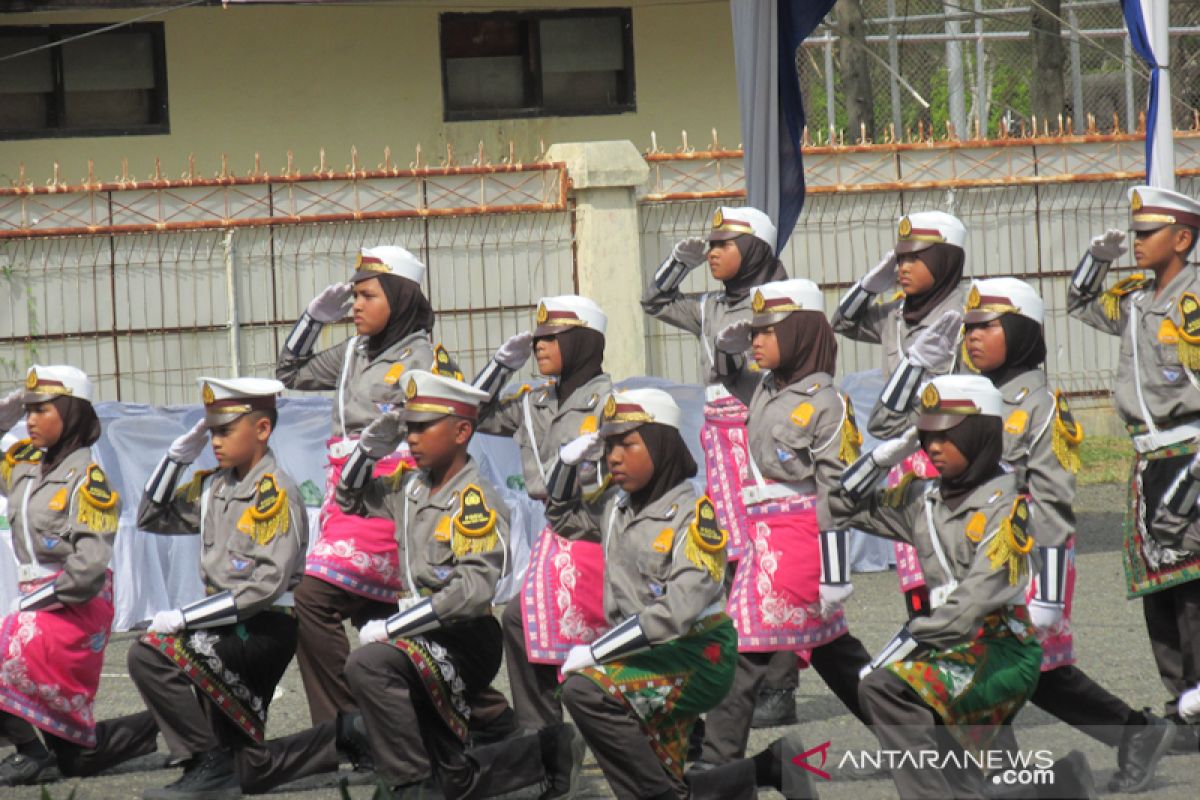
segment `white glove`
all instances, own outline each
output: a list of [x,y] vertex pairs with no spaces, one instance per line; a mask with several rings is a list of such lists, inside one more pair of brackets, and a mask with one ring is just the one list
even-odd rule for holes
[[524,331],[509,338],[495,353],[493,357],[496,362],[507,368],[516,370],[522,367],[532,355],[533,349],[533,337],[531,332]]
[[896,276],[897,260],[894,250],[889,250],[883,257],[881,261],[864,276],[860,282],[862,289],[873,294],[878,294],[888,290],[896,284]]
[[906,430],[901,437],[884,441],[875,447],[870,453],[871,458],[878,466],[889,468],[898,464],[906,457],[916,452],[920,448],[917,428],[913,426]]
[[837,584],[821,583],[819,587],[820,610],[822,617],[828,618],[834,614],[854,592],[853,583]]
[[1179,714],[1185,722],[1193,723],[1194,724],[1200,722],[1200,685],[1182,693],[1179,698],[1177,706]]
[[1119,230],[1111,229],[1093,239],[1089,248],[1089,253],[1096,261],[1111,262],[1115,261],[1121,256],[1127,252],[1127,248],[1123,243],[1125,239],[1125,233]]
[[706,259],[707,242],[701,237],[689,237],[679,241],[674,245],[671,256],[673,260],[677,261],[692,269],[703,263]]
[[183,629],[185,624],[183,613],[181,609],[169,609],[169,610],[157,612],[154,616],[149,627],[150,632],[162,634],[173,634]]
[[352,285],[348,283],[336,283],[328,286],[310,302],[307,308],[308,315],[318,322],[323,323],[335,322],[345,317],[353,306],[352,293]]
[[388,638],[386,629],[387,625],[386,620],[380,619],[368,621],[359,631],[359,642],[361,646],[369,643],[386,641]]
[[1061,623],[1064,613],[1064,604],[1051,603],[1034,599],[1029,602],[1028,606],[1031,622],[1036,628],[1043,630],[1053,629]]
[[906,354],[909,361],[929,372],[939,375],[947,373],[951,368],[956,357],[958,334],[962,327],[962,313],[952,310],[946,312],[918,336]]
[[559,453],[559,458],[561,462],[569,466],[574,466],[586,461],[597,461],[603,456],[604,448],[604,441],[597,432],[593,432],[579,436],[561,447]]
[[359,441],[359,446],[370,456],[377,459],[385,457],[395,451],[403,441],[405,428],[400,409],[396,409],[385,413],[375,419],[362,431]]
[[569,652],[560,670],[563,675],[571,672],[575,672],[597,664],[593,655],[590,645],[574,645]]
[[24,413],[24,405],[22,401],[23,390],[17,389],[0,399],[0,432],[8,431],[18,423]]
[[167,452],[168,458],[179,464],[189,464],[195,461],[203,452],[209,441],[209,433],[205,420],[202,418],[186,433],[176,438],[170,446]]
[[715,341],[716,348],[724,353],[739,354],[745,353],[751,347],[752,335],[751,322],[747,320],[740,320],[725,326],[718,332]]

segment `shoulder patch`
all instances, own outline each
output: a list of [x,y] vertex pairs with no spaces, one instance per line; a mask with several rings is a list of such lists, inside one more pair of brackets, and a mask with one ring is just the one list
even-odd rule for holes
[[1000,528],[992,538],[987,548],[987,555],[993,569],[1007,568],[1009,584],[1015,586],[1028,568],[1027,556],[1034,546],[1034,539],[1028,532],[1029,512],[1025,497],[1018,497],[1014,502],[1009,514],[1000,524]]
[[726,560],[726,546],[729,536],[719,525],[714,505],[707,495],[703,495],[696,500],[694,519],[688,530],[688,537],[684,554],[697,566],[707,571],[714,582],[720,583],[723,579]]
[[106,533],[113,533],[117,530],[118,516],[116,507],[120,495],[108,485],[106,476],[101,467],[94,463],[90,463],[78,488],[79,497],[77,520],[95,532]]
[[1011,435],[1018,436],[1025,432],[1028,425],[1029,416],[1028,412],[1022,409],[1017,409],[1010,414],[1005,421],[1004,426],[1004,431]]
[[814,412],[814,408],[812,404],[808,402],[802,402],[793,409],[790,415],[791,421],[799,427],[807,427],[810,422]]
[[1103,293],[1100,299],[1104,313],[1110,320],[1116,320],[1120,318],[1120,302],[1122,297],[1142,289],[1149,285],[1150,281],[1143,273],[1137,273],[1119,281]]
[[255,501],[244,513],[238,525],[240,531],[250,536],[260,545],[267,545],[278,535],[286,531],[290,523],[290,514],[288,506],[286,490],[281,488],[273,474],[266,472],[257,484]]
[[9,448],[0,464],[0,475],[6,481],[10,480],[13,468],[19,463],[28,463],[35,464],[40,462],[43,457],[43,451],[32,444],[31,439],[23,439],[15,443]]
[[1200,300],[1194,292],[1184,292],[1178,302],[1181,321],[1178,327],[1177,353],[1182,364],[1189,369],[1193,370],[1200,369]]
[[432,373],[462,381],[463,379],[463,374],[457,363],[450,355],[447,349],[440,343],[434,347],[434,363],[431,369]]
[[488,507],[485,495],[481,487],[476,484],[468,484],[460,493],[460,508],[453,521],[454,531],[452,547],[455,556],[460,558],[472,553],[486,552],[494,548],[499,540],[496,533],[497,521],[497,511]]
[[1084,437],[1083,429],[1070,410],[1067,400],[1060,390],[1055,392],[1055,417],[1052,434],[1052,448],[1061,465],[1070,472],[1077,473],[1081,465],[1079,449]]

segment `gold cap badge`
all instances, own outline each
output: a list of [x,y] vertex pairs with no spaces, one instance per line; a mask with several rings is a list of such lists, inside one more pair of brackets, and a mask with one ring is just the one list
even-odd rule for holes
[[205,405],[210,405],[215,402],[215,393],[211,386],[207,383],[205,383],[202,389],[202,400]]
[[411,399],[416,396],[418,388],[415,378],[410,378],[410,379],[406,387],[405,395],[407,399]]
[[931,382],[923,391],[921,397],[922,406],[926,409],[932,409],[937,407],[940,401],[940,396],[935,386]]
[[27,377],[25,387],[29,390],[33,390],[37,388],[39,380],[35,370],[30,370]]
[[906,216],[899,221],[898,234],[900,238],[906,238],[912,234],[912,225],[910,219]]
[[1143,201],[1139,192],[1135,190],[1131,196],[1131,208],[1133,212],[1139,211],[1143,206]]
[[756,290],[752,301],[752,311],[757,314],[762,312],[765,307],[765,299],[763,296],[761,291]]
[[712,221],[712,226],[714,229],[719,228],[724,224],[723,213],[719,208],[714,214]]
[[617,408],[617,404],[614,396],[610,395],[603,409],[603,414],[606,419],[611,419],[616,416]]
[[981,296],[978,290],[977,286],[972,286],[967,299],[966,308],[970,310],[979,308],[981,304]]

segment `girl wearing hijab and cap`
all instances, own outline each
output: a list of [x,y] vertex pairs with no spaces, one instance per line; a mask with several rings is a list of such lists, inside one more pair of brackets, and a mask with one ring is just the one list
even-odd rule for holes
[[[908,384],[896,385],[899,380],[917,381],[915,373],[946,374],[954,370],[959,331],[944,318],[947,312],[960,313],[966,293],[960,285],[964,273],[966,228],[957,217],[938,210],[906,215],[899,221],[896,246],[843,296],[831,322],[835,332],[854,340],[883,345],[884,374],[893,376],[873,411],[866,430],[880,440],[899,436],[913,421],[887,413],[886,397],[903,393]],[[897,572],[910,614],[927,613],[927,591],[916,554],[904,543],[895,543]],[[904,471],[915,471],[920,477],[936,477],[925,456],[919,453],[888,479],[894,484]],[[923,333],[925,338],[920,348],[913,348]]]
[[721,352],[752,352],[760,371],[744,370],[728,383],[733,394],[748,404],[749,468],[755,484],[743,492],[749,514],[751,538],[733,582],[727,610],[739,634],[738,672],[730,695],[706,717],[706,734],[701,759],[692,769],[707,769],[744,756],[755,698],[773,651],[804,651],[830,688],[859,717],[857,690],[859,669],[870,661],[870,654],[848,631],[841,604],[851,592],[845,532],[832,524],[826,501],[846,465],[858,457],[859,436],[849,400],[833,385],[837,348],[835,336],[825,316],[820,288],[810,280],[797,279],[765,284],[753,291],[751,319],[728,325],[716,339]]
[[[562,699],[618,798],[671,798],[688,796],[682,769],[689,733],[698,716],[716,706],[730,689],[736,665],[736,633],[723,608],[727,533],[720,528],[713,503],[693,488],[696,466],[679,431],[681,411],[669,394],[657,389],[615,391],[605,403],[600,430],[565,444],[549,477],[548,519],[559,536],[597,540],[605,552],[604,611],[610,630],[589,644],[574,645],[563,664]],[[579,465],[599,457],[603,451],[613,486],[600,498],[584,497],[577,477]]]
[[1138,712],[1103,688],[1075,666],[1070,621],[1075,579],[1074,557],[1075,521],[1072,507],[1083,432],[1061,392],[1049,389],[1043,366],[1047,352],[1043,332],[1043,300],[1031,285],[1013,278],[978,279],[969,292],[965,312],[965,348],[972,364],[1000,390],[1004,403],[1003,459],[1013,468],[1019,489],[1027,494],[1031,517],[1031,531],[1041,565],[1030,586],[1026,601],[1043,650],[1040,680],[1031,702],[1110,746],[1118,746],[1118,771],[1110,781],[1109,790],[1124,793],[1143,791],[1152,780],[1157,762],[1171,745],[1175,726],[1147,710]]
[[[401,580],[393,523],[386,519],[368,519],[343,513],[334,501],[334,488],[362,430],[385,410],[403,401],[401,377],[409,370],[430,368],[436,359],[430,338],[435,314],[421,287],[427,268],[403,247],[362,248],[351,282],[331,285],[313,299],[286,340],[277,364],[276,376],[287,388],[313,391],[333,389],[333,431],[329,440],[325,498],[322,506],[319,538],[307,559],[306,574],[294,593],[299,622],[298,658],[313,724],[329,721],[355,705],[342,673],[350,647],[342,624],[347,620],[357,627],[393,612],[400,594]],[[339,322],[352,310],[356,335],[324,351],[313,353],[322,327]],[[390,474],[407,456],[403,450],[377,462],[376,474]]]
[[[943,725],[957,747],[973,753],[988,749],[1001,726],[1015,716],[1037,684],[1043,654],[1024,603],[1034,543],[1028,531],[1030,512],[1014,474],[1002,468],[1004,402],[1000,392],[983,375],[936,376],[922,392],[918,425],[900,438],[883,442],[844,471],[840,488],[829,495],[830,514],[837,527],[854,527],[914,545],[931,587],[931,614],[911,619],[864,670],[859,692],[861,706],[883,748],[908,751],[944,749],[938,733]],[[951,769],[925,769],[904,760],[891,772],[901,798],[978,796],[980,787],[951,782],[978,781],[980,776]],[[914,451],[919,441],[941,478],[922,480],[910,473],[896,488],[874,491],[878,478]]]
[[[747,467],[746,406],[724,387],[725,377],[736,374],[747,362],[748,353],[725,353],[715,347],[717,334],[730,323],[749,319],[751,295],[756,286],[788,278],[776,254],[777,231],[767,214],[749,207],[722,207],[715,213],[707,239],[692,236],[677,243],[641,297],[643,310],[650,316],[695,335],[701,341],[697,380],[706,387],[705,421],[702,436],[706,465],[706,488],[729,539],[727,554],[734,563],[745,552],[748,526],[741,492],[754,484]],[[773,662],[769,693],[765,693],[761,724],[774,725],[794,722],[795,657],[779,657]],[[688,273],[706,261],[712,277],[723,284],[719,291],[685,295],[679,288]]]
[[[535,330],[510,337],[473,383],[491,397],[481,412],[480,432],[514,437],[520,447],[526,492],[534,499],[546,500],[548,477],[557,461],[559,448],[582,434],[596,432],[602,406],[612,390],[611,378],[602,370],[607,317],[593,300],[575,295],[542,298],[538,305]],[[590,642],[607,628],[601,598],[604,568],[601,548],[593,542],[563,540],[548,525],[534,545],[522,593],[504,612],[505,651],[518,727],[535,730],[563,722],[557,695],[558,669],[572,646]],[[523,365],[534,354],[540,374],[553,380],[533,390],[527,384],[506,398],[498,396],[509,376]],[[603,480],[598,462],[587,462],[582,478],[585,492],[597,492]]]
[[[101,436],[101,425],[92,405],[92,385],[86,374],[71,366],[36,366],[29,368],[25,387],[0,399],[0,435],[25,418],[28,437],[14,444],[0,460],[0,491],[6,496],[20,593],[0,625],[0,733],[17,748],[0,763],[0,786],[31,784],[48,777],[59,759],[66,774],[79,774],[68,767],[73,757],[104,742],[104,725],[96,726],[92,711],[114,612],[111,572],[108,568],[120,510],[119,498],[92,456],[91,447]],[[38,738],[35,728],[43,731],[45,744]]]

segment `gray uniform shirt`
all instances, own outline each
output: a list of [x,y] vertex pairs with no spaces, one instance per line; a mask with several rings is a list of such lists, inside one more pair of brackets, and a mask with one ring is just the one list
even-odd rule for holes
[[600,374],[576,389],[565,401],[560,404],[555,385],[549,384],[531,389],[525,386],[517,393],[500,399],[482,410],[478,430],[483,433],[512,436],[520,449],[526,491],[533,499],[545,499],[547,494],[546,481],[558,459],[559,448],[582,434],[598,430],[599,416],[606,400],[612,391],[611,378],[606,374]]
[[611,627],[636,614],[646,637],[653,646],[684,636],[711,606],[724,607],[724,586],[714,579],[707,569],[685,555],[699,497],[689,481],[683,481],[637,513],[630,507],[625,492],[611,490],[599,504],[590,505],[577,498],[564,502],[549,502],[546,513],[556,532],[568,538],[597,540],[603,545],[605,562],[604,605],[606,620]]
[[[931,589],[957,583],[946,600],[926,617],[919,617],[908,623],[911,634],[924,644],[941,649],[971,641],[985,616],[1005,606],[1023,604],[1029,576],[1011,585],[1006,563],[993,568],[986,550],[1019,497],[1015,476],[1005,473],[976,487],[954,511],[941,500],[937,481],[914,480],[894,489],[880,491],[857,504],[840,491],[830,496],[831,513],[839,523],[913,545]],[[945,565],[934,547],[934,535],[940,545]]]
[[[240,481],[232,469],[196,473],[190,483],[179,488],[168,502],[156,505],[144,494],[138,509],[138,527],[160,534],[201,534],[201,578],[209,595],[231,590],[240,620],[272,607],[285,592],[296,586],[304,573],[308,536],[307,512],[298,489],[278,464],[271,449]],[[254,514],[270,512],[280,491],[286,497],[269,518],[256,520]],[[287,528],[280,530],[279,522],[286,504]]]
[[[699,374],[701,383],[710,385],[722,381],[715,367],[715,362],[718,355],[714,344],[717,334],[726,326],[737,321],[750,319],[752,315],[750,295],[733,304],[729,303],[724,292],[719,291],[699,294],[684,294],[677,289],[664,293],[652,281],[645,289],[641,302],[645,313],[668,324],[696,335],[700,339]],[[745,362],[747,356],[743,355],[738,361]]]
[[[433,608],[442,624],[449,624],[489,615],[497,583],[507,570],[506,548],[509,537],[509,512],[495,489],[481,474],[475,461],[469,458],[467,464],[434,494],[424,471],[408,469],[393,475],[374,478],[357,491],[338,485],[337,500],[344,513],[389,519],[395,521],[400,565],[407,593],[433,597]],[[455,538],[464,536],[455,525],[462,510],[464,496],[471,485],[480,491],[487,510],[495,513],[494,528],[495,543],[480,552],[468,552],[459,558],[454,552]]]
[[1200,376],[1183,366],[1178,355],[1175,333],[1181,326],[1179,299],[1184,292],[1200,293],[1200,272],[1189,264],[1156,296],[1152,276],[1147,286],[1120,297],[1116,319],[1110,319],[1104,310],[1103,295],[1089,299],[1072,289],[1068,298],[1071,315],[1094,328],[1121,337],[1114,400],[1119,415],[1126,424],[1145,424],[1147,412],[1156,428],[1167,429],[1200,413]]
[[[116,530],[98,529],[80,518],[81,505],[90,503],[83,495],[91,473],[101,469],[93,463],[90,448],[81,448],[68,455],[45,476],[41,469],[42,453],[25,440],[14,445],[7,454],[12,472],[6,480],[0,473],[0,492],[8,498],[8,514],[14,552],[19,565],[31,565],[35,561],[49,571],[63,570],[54,581],[55,591],[60,602],[74,604],[87,602],[103,588]],[[108,512],[114,519],[119,516],[120,499]],[[20,452],[33,460],[13,459]],[[32,557],[26,540],[32,543]]]
[[308,391],[336,389],[332,406],[333,436],[356,436],[381,413],[380,404],[401,404],[403,396],[402,374],[415,369],[428,370],[434,363],[433,349],[427,332],[418,330],[371,358],[367,355],[367,337],[353,337],[327,350],[299,359],[285,348],[279,353],[275,376],[289,388]]
[[1074,529],[1075,519],[1072,506],[1076,487],[1076,475],[1065,467],[1053,450],[1054,427],[1057,416],[1055,396],[1047,386],[1045,373],[1040,369],[1033,369],[1016,376],[1000,387],[1004,404],[1003,458],[1013,468],[1018,490],[1029,495],[1030,515],[1030,532],[1038,546],[1053,547],[1065,546]]

